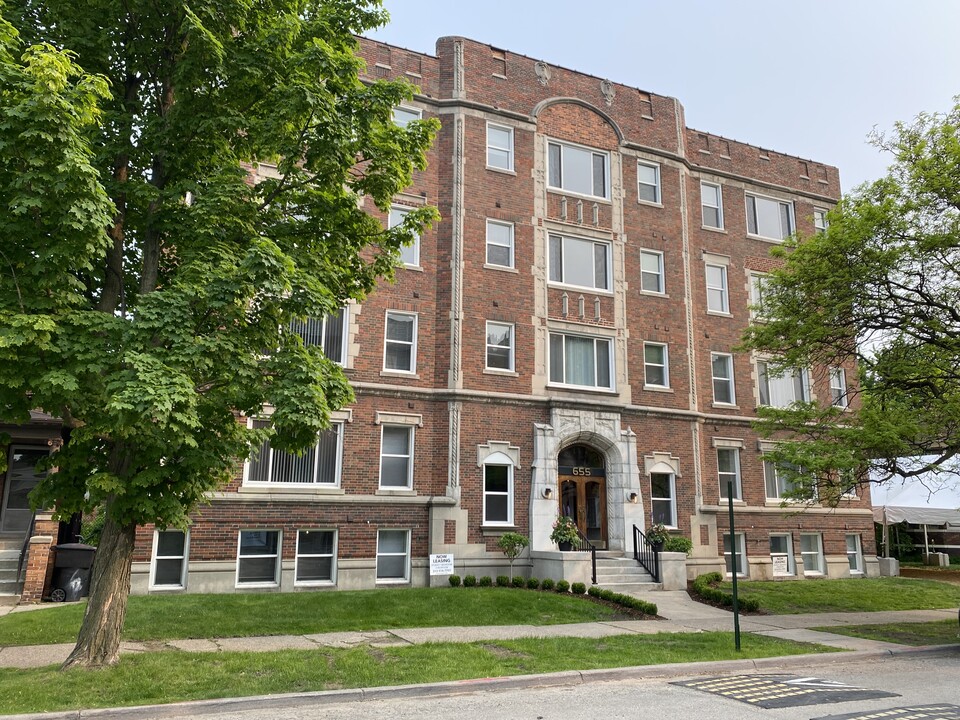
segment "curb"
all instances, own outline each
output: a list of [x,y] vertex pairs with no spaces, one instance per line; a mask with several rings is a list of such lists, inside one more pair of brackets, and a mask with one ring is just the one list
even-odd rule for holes
[[821,666],[839,662],[876,661],[895,656],[934,656],[960,653],[960,645],[943,645],[773,657],[769,658],[699,662],[562,672],[508,677],[471,679],[428,684],[282,694],[137,706],[24,714],[2,716],[9,720],[141,720],[146,715],[152,718],[185,718],[232,711],[271,710],[366,701],[440,697],[483,691],[492,692],[538,687],[554,687],[623,680],[657,679],[689,675],[722,674],[790,667]]

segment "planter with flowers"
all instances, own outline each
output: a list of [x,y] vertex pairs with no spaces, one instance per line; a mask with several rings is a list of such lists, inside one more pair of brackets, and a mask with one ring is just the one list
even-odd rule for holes
[[576,524],[572,518],[568,516],[561,516],[554,522],[552,531],[550,535],[550,540],[557,544],[561,551],[568,551],[572,549],[573,545],[579,538],[579,533]]
[[668,532],[665,526],[659,522],[650,526],[645,533],[647,540],[654,551],[658,552],[663,550],[664,544],[669,536]]

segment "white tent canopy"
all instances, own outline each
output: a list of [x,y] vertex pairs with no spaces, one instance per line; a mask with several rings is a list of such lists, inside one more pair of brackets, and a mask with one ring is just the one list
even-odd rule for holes
[[[896,478],[872,487],[871,491],[874,517],[876,522],[898,523],[905,521],[912,524],[932,526],[947,525],[960,527],[960,473],[944,470],[936,473],[929,472],[910,478]],[[926,462],[928,458],[916,458],[916,462]]]

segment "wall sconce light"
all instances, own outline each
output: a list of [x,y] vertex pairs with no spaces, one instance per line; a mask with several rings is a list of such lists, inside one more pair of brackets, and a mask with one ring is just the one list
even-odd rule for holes
[[553,498],[553,491],[551,487],[547,487],[543,489],[542,494],[543,498],[549,500]]
[[628,499],[631,504],[637,504],[639,501],[639,497],[637,493],[632,491],[629,495]]

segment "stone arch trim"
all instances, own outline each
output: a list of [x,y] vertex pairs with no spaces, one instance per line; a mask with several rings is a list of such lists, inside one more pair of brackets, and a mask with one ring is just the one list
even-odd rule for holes
[[537,119],[543,111],[552,106],[558,104],[573,104],[578,105],[595,113],[604,119],[616,133],[620,145],[625,144],[625,136],[620,127],[610,115],[594,105],[580,98],[570,97],[553,97],[540,102],[533,108],[532,116]]

